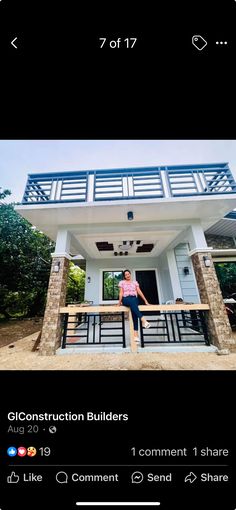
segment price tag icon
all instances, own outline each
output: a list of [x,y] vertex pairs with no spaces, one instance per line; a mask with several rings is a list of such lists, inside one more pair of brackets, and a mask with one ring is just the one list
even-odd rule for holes
[[206,47],[207,43],[207,41],[200,35],[194,35],[192,38],[192,43],[194,47],[200,51],[201,51]]

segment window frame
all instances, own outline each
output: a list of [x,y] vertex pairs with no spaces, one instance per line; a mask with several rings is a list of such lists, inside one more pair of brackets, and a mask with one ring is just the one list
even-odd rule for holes
[[[102,269],[101,272],[102,273],[101,282],[102,287],[101,292],[102,302],[110,304],[118,302],[119,296],[116,299],[114,296],[114,285],[113,288],[113,297],[110,299],[106,299],[104,296],[104,279],[105,273],[123,273],[123,269],[114,269],[108,268],[110,269]],[[123,277],[122,278],[123,280]]]

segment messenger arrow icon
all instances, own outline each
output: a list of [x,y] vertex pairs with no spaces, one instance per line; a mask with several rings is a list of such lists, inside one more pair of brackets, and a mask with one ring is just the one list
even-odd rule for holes
[[11,42],[11,45],[16,49],[18,49],[18,47],[15,43],[15,42],[18,38],[19,37],[15,37]]

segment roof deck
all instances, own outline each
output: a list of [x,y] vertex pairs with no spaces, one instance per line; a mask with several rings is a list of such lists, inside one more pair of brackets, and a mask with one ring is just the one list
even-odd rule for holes
[[30,174],[25,188],[22,205],[34,205],[84,202],[84,203],[128,200],[159,199],[166,198],[171,199],[190,197],[231,195],[236,193],[236,183],[227,163],[218,164],[148,167],[121,169],[92,170],[72,172],[44,173]]

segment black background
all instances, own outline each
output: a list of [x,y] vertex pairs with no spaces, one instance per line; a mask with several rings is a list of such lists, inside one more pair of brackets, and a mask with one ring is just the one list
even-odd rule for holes
[[[15,2],[3,0],[0,4],[0,44],[1,66],[0,97],[1,101],[0,138],[55,139],[113,139],[157,139],[213,139],[235,138],[235,30],[236,2],[165,2],[138,4],[131,2],[85,4],[76,2]],[[103,458],[112,458],[115,443],[115,461],[129,462],[125,449],[136,445],[169,447],[181,444],[189,445],[210,443],[216,447],[230,447],[235,456],[234,393],[236,378],[235,372],[133,372],[32,372],[0,372],[1,404],[1,493],[0,509],[9,510],[22,505],[26,508],[44,507],[64,509],[75,508],[74,503],[77,499],[122,500],[162,500],[162,509],[187,508],[235,509],[232,489],[188,487],[162,491],[142,485],[134,488],[130,483],[126,487],[127,495],[104,487],[97,492],[93,488],[89,495],[80,488],[54,487],[48,492],[37,489],[4,489],[6,461],[6,414],[9,409],[33,411],[87,408],[97,411],[129,412],[129,423],[82,427],[82,442],[75,428],[60,427],[58,454],[61,460],[72,458],[71,443],[78,449],[76,456],[86,455],[88,444],[91,457],[91,445],[95,445]],[[138,44],[135,50],[100,50],[97,45],[99,36],[113,39],[119,37],[138,37]],[[208,42],[208,48],[198,53],[189,42],[195,33],[204,34]],[[216,48],[214,40],[230,40],[229,47]],[[19,47],[17,51],[9,44],[18,35]]]
[[[235,103],[234,69],[236,42],[235,28],[236,4],[233,0],[222,1],[162,2],[139,4],[134,1],[114,3],[98,2],[92,6],[90,2],[36,2],[1,0],[0,6],[1,96],[1,113],[0,134],[2,138],[186,138],[232,138]],[[103,37],[113,40],[119,37],[138,37],[138,42],[134,49],[99,49],[98,38]],[[209,43],[201,53],[192,46],[191,41],[194,34],[202,34]],[[9,42],[18,36],[18,50],[14,49]],[[228,40],[228,46],[216,46],[216,40]]]
[[[76,500],[107,501],[161,501],[161,508],[170,510],[180,504],[182,508],[209,508],[209,503],[215,508],[235,508],[233,474],[233,464],[235,456],[234,398],[232,392],[235,385],[235,372],[133,372],[32,372],[0,373],[1,387],[9,388],[4,395],[8,397],[1,409],[1,434],[2,440],[1,471],[1,485],[6,488],[1,494],[3,508],[12,509],[16,503],[23,499],[27,508],[32,508],[32,501],[42,503],[48,493],[47,502],[51,505],[57,501],[58,508],[74,508]],[[76,412],[92,411],[98,413],[102,411],[129,414],[128,422],[55,423],[59,432],[53,437],[45,432],[32,436],[19,436],[5,433],[9,424],[6,419],[8,411],[43,412],[64,412],[69,410]],[[89,468],[63,468],[67,471],[119,473],[121,481],[118,487],[106,485],[88,487],[84,484],[55,485],[55,468],[45,468],[47,475],[46,484],[28,488],[4,484],[6,473],[24,468],[6,468],[6,463],[13,464],[32,464],[32,471],[41,472],[37,464],[86,464]],[[231,455],[227,458],[168,458],[133,458],[130,449],[134,446],[138,448],[191,448],[195,447],[228,448]],[[185,463],[193,467],[161,469],[161,473],[175,471],[174,480],[171,488],[149,483],[134,485],[130,483],[131,473],[136,470],[160,472],[160,468],[140,468],[140,464],[164,464],[169,462],[175,464]],[[11,445],[29,445],[29,441],[36,446],[51,445],[52,453],[51,458],[6,458],[6,448]],[[183,483],[183,478],[190,471],[199,472],[228,473],[231,483],[213,485],[197,483],[191,486]],[[197,468],[195,464],[229,464],[229,468]],[[90,464],[120,464],[120,467],[91,468]]]

